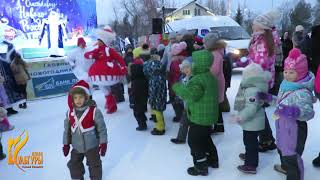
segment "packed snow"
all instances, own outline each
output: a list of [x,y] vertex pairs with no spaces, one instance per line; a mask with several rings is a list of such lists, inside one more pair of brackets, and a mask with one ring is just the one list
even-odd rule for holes
[[[222,135],[212,136],[218,150],[220,161],[220,169],[210,169],[208,177],[192,177],[187,174],[186,169],[193,165],[188,145],[175,145],[170,142],[171,138],[176,137],[179,124],[172,123],[173,111],[170,104],[165,112],[166,128],[166,135],[156,137],[149,134],[154,126],[152,122],[148,121],[149,131],[145,132],[137,132],[135,129],[137,125],[127,101],[124,103],[119,103],[118,110],[115,114],[109,115],[104,114],[106,123],[108,128],[109,138],[108,149],[106,157],[102,157],[103,165],[103,176],[105,180],[194,180],[199,179],[250,180],[284,180],[285,176],[274,171],[272,166],[276,163],[279,163],[279,157],[276,151],[260,154],[260,160],[257,175],[249,175],[239,172],[236,167],[244,163],[238,158],[238,154],[244,151],[242,139],[242,130],[239,125],[232,124],[229,120],[229,113],[223,114],[226,128],[226,132]],[[44,169],[27,169],[23,172],[15,167],[7,165],[7,159],[0,162],[0,180],[61,180],[70,179],[67,163],[71,156],[64,157],[62,151],[62,143],[63,123],[67,109],[66,96],[49,99],[40,100],[29,102],[28,110],[20,110],[18,115],[10,116],[10,121],[16,128],[12,131],[3,133],[2,141],[5,153],[7,153],[7,139],[10,137],[15,137],[25,130],[29,131],[29,140],[26,145],[21,151],[19,155],[27,155],[33,152],[44,152]],[[315,118],[308,123],[309,127],[309,134],[303,158],[305,163],[305,180],[315,180],[320,171],[312,166],[312,161],[318,154],[320,150],[320,132],[319,112],[317,112]],[[227,94],[232,105],[241,79],[240,74],[235,74],[232,80],[232,85]],[[98,106],[102,109],[104,105],[104,99],[103,94],[99,91],[95,91],[93,97],[97,102]],[[268,108],[268,115],[271,119],[271,114],[274,108]],[[314,105],[315,110],[319,109],[319,102]],[[87,168],[85,179],[89,179],[89,174]],[[274,129],[273,119],[269,121]]]

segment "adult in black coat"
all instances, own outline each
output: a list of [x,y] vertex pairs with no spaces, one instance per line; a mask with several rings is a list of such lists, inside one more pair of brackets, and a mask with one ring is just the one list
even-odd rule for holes
[[144,74],[143,69],[143,65],[139,64],[132,64],[130,68],[131,86],[130,97],[131,95],[133,105],[132,106],[134,114],[134,115],[138,123],[138,127],[135,130],[142,131],[147,129],[147,123],[146,125],[147,118],[145,114],[147,110],[148,94],[148,81]]
[[320,63],[320,45],[319,47],[320,39],[320,25],[316,26],[315,25],[312,29],[312,34],[311,38],[312,46],[312,72],[316,74],[318,68]]
[[285,32],[282,38],[281,39],[282,43],[283,59],[283,63],[284,61],[288,56],[290,51],[293,47],[293,44],[289,34],[289,32]]

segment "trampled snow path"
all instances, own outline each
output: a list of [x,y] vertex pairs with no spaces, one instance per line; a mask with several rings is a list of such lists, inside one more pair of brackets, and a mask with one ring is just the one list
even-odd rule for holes
[[[220,161],[220,168],[216,170],[210,169],[210,175],[207,177],[192,177],[186,174],[186,170],[192,163],[188,145],[175,145],[170,142],[170,138],[177,136],[178,124],[173,124],[171,120],[173,116],[173,111],[170,105],[165,113],[166,125],[166,136],[156,137],[150,135],[150,131],[153,127],[153,123],[149,122],[149,132],[135,132],[137,124],[128,106],[128,102],[119,104],[119,111],[113,115],[105,115],[105,119],[108,127],[109,139],[107,156],[102,158],[103,164],[103,176],[105,180],[194,180],[198,179],[235,180],[271,180],[285,180],[284,176],[278,173],[273,170],[273,164],[280,162],[276,151],[264,154],[260,154],[260,162],[257,175],[246,175],[238,171],[236,167],[242,163],[238,156],[244,149],[242,141],[242,131],[239,126],[232,124],[228,121],[229,113],[224,114],[226,130],[226,134],[212,137],[218,149]],[[7,139],[10,137],[15,137],[25,130],[29,131],[29,140],[26,145],[21,151],[19,155],[29,155],[31,152],[38,151],[44,152],[44,169],[26,169],[25,173],[13,166],[8,166],[6,160],[0,162],[0,180],[65,180],[69,179],[69,172],[66,164],[70,157],[64,158],[62,151],[62,144],[63,122],[67,108],[66,101],[66,96],[56,98],[30,102],[28,110],[20,110],[18,115],[10,117],[10,120],[16,127],[14,131],[3,133],[2,143],[7,154]],[[315,169],[312,165],[312,159],[317,155],[320,150],[320,129],[319,114],[317,111],[315,119],[309,122],[309,134],[303,158],[304,159],[306,171],[305,176],[305,180],[315,180],[320,173],[320,169]],[[232,104],[240,81],[240,75],[234,75],[232,83],[232,88],[228,90],[228,97]],[[101,91],[95,91],[94,98],[102,109],[104,101]],[[272,108],[268,108],[268,116],[271,117]],[[315,106],[316,112],[319,108],[319,102]],[[88,179],[88,170],[86,170],[86,179]],[[271,119],[271,124],[274,129],[274,124]]]

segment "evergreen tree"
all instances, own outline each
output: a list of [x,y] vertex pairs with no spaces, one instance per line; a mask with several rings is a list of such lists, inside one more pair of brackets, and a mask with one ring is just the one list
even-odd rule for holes
[[238,4],[238,8],[236,12],[236,14],[234,18],[235,21],[240,25],[244,24],[243,23],[243,19],[244,19],[241,7],[240,8],[240,4]]
[[311,5],[310,3],[306,3],[305,0],[300,0],[293,10],[290,16],[290,19],[292,24],[292,28],[297,27],[295,26],[300,25],[304,26],[305,29],[309,29],[312,25],[312,14],[311,9],[312,11]]

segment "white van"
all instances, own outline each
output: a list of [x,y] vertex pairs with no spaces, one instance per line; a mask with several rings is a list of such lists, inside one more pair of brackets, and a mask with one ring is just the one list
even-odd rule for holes
[[227,16],[198,16],[194,17],[170,22],[166,25],[166,30],[168,33],[173,31],[177,32],[182,29],[186,29],[196,35],[203,37],[210,32],[215,32],[219,34],[221,38],[225,40],[227,44],[226,53],[228,54],[232,54],[232,59],[235,61],[240,60],[241,57],[247,56],[248,52],[248,48],[250,41],[250,35],[235,21],[231,18]]

